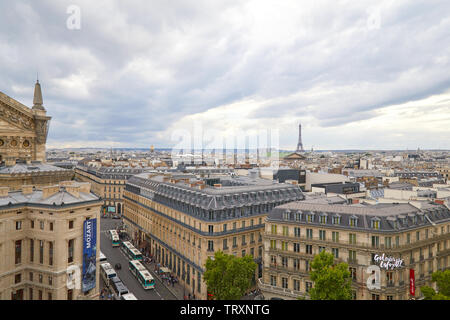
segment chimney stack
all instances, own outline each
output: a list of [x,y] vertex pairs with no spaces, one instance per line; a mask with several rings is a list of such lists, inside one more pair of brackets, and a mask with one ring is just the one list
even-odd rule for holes
[[42,198],[45,199],[52,196],[57,193],[59,192],[60,188],[57,184],[56,186],[47,186],[42,188]]
[[0,197],[6,197],[8,196],[9,188],[10,187],[0,187]]
[[23,185],[22,188],[22,193],[25,195],[32,194],[33,192],[33,186],[31,185]]

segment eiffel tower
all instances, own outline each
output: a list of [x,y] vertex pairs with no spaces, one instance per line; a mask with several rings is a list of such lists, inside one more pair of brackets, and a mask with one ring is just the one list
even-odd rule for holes
[[302,142],[301,129],[301,124],[299,124],[299,135],[297,147],[296,152],[305,152],[303,146]]

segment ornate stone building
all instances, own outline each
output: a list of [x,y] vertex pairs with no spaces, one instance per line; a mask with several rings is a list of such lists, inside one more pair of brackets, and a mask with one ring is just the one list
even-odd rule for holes
[[34,95],[33,106],[31,109],[1,92],[0,93],[0,161],[4,161],[6,165],[11,165],[15,164],[17,160],[45,162],[45,148],[50,120],[51,118],[46,115],[46,111],[43,105],[42,93],[39,81],[36,82]]
[[12,190],[16,190],[20,189],[22,185],[49,186],[65,180],[70,180],[73,176],[73,171],[59,168],[51,165],[45,164],[45,153],[47,136],[51,117],[47,117],[43,102],[41,88],[38,80],[34,91],[33,107],[29,108],[0,91],[0,186],[8,187]]

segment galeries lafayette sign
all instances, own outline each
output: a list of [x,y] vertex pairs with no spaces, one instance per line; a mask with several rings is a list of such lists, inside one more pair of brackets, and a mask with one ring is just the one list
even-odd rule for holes
[[385,269],[392,269],[402,267],[403,261],[404,260],[399,258],[395,258],[392,256],[387,256],[383,253],[382,255],[375,254],[374,258],[374,262],[379,264],[379,267]]

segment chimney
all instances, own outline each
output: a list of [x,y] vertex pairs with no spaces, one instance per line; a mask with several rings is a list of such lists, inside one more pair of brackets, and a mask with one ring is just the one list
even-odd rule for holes
[[0,197],[6,197],[8,196],[9,188],[10,187],[0,187]]
[[68,186],[72,186],[74,183],[74,181],[69,180],[67,181],[63,181],[59,182],[59,186],[64,187]]
[[198,184],[198,189],[202,190],[207,186],[204,184],[200,184],[199,186]]
[[16,159],[9,157],[7,158],[5,158],[5,165],[8,166],[14,166],[16,163]]
[[22,185],[22,194],[26,195],[34,193],[33,192],[33,186],[31,185]]
[[80,196],[79,191],[80,193],[80,186],[66,186],[65,188],[66,192],[67,192],[73,196],[77,198],[81,197]]
[[221,188],[222,186],[222,184],[214,184],[213,186],[216,188]]
[[59,192],[60,188],[57,184],[56,186],[47,186],[42,188],[42,198],[45,199]]
[[90,193],[91,187],[91,183],[87,182],[82,182],[84,183],[78,183],[78,184],[80,188],[80,192],[86,193]]

